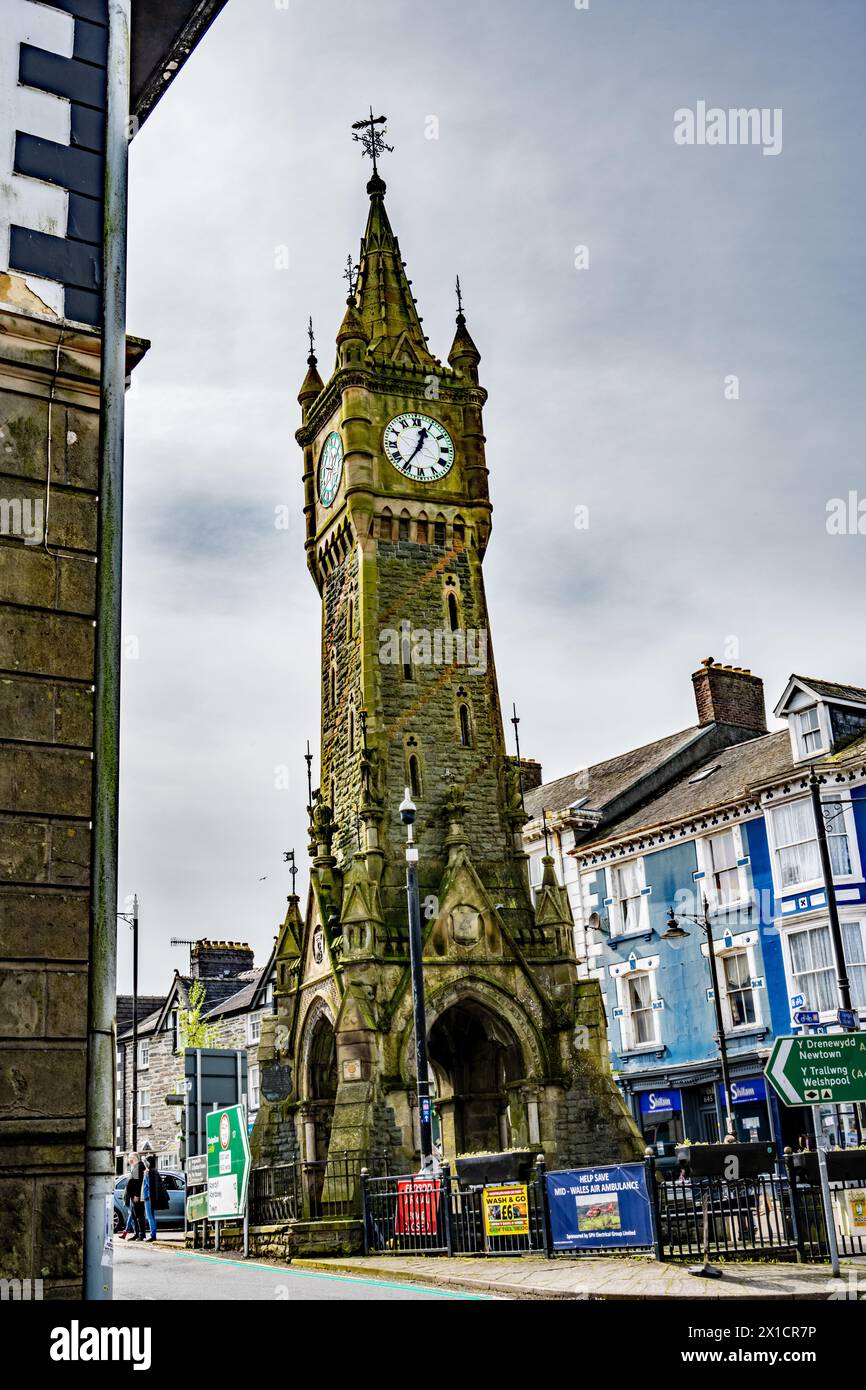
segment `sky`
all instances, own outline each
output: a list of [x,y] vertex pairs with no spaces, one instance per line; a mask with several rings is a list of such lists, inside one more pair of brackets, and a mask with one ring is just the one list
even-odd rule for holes
[[[365,0],[232,0],[131,146],[128,330],[153,342],[127,393],[120,893],[141,899],[141,990],[161,992],[189,955],[170,938],[245,940],[265,963],[290,885],[281,854],[294,846],[306,885],[305,743],[319,743],[319,599],[305,565],[297,393],[306,368],[306,322],[313,315],[322,375],[330,374],[345,299],[344,266],[364,231],[368,169],[349,128],[372,105],[388,116],[387,203],[434,353],[445,359],[454,333],[454,276],[461,274],[469,328],[480,350],[494,527],[485,573],[502,703],[519,705],[522,750],[554,778],[696,722],[690,675],[705,656],[750,668],[764,678],[770,713],[792,671],[866,685],[863,590],[866,550],[866,479],[863,466],[864,178],[862,75],[866,61],[866,12],[860,0],[737,0],[699,5],[687,0],[500,0]],[[757,107],[773,122],[774,144],[678,144],[676,112]],[[852,534],[828,532],[828,505],[855,493]],[[129,935],[121,928],[118,989],[131,987]]]

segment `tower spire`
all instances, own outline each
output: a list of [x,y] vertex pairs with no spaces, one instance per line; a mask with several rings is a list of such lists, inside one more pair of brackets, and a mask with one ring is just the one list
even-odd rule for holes
[[313,327],[312,318],[310,317],[307,329],[310,349],[307,359],[308,370],[298,396],[299,403],[304,407],[316,397],[323,388],[323,383],[317,369],[317,358],[315,354],[315,337]]
[[481,358],[480,354],[466,326],[461,282],[458,274],[456,281],[457,309],[456,321],[457,327],[454,340],[450,351],[448,360],[454,371],[460,375],[465,376],[474,382],[478,382],[478,368]]

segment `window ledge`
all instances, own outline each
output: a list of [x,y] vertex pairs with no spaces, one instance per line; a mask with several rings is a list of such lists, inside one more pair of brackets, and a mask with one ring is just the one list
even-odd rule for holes
[[725,1035],[726,1039],[736,1039],[752,1037],[765,1037],[770,1031],[769,1027],[764,1025],[748,1025],[744,1026],[725,1030]]
[[645,927],[635,930],[610,936],[607,944],[611,947],[617,947],[619,944],[641,939],[648,940],[652,938],[654,934],[654,928],[650,927]]
[[654,1054],[660,1057],[664,1055],[668,1050],[666,1045],[656,1043],[625,1050],[620,1050],[618,1056],[625,1058],[643,1056]]

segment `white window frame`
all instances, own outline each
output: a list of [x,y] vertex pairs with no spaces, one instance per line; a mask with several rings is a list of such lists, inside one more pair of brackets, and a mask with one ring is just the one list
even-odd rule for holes
[[[802,760],[810,759],[829,750],[828,731],[825,720],[822,716],[826,708],[817,702],[792,712],[794,724],[798,758]],[[819,735],[820,743],[807,747],[806,738],[813,734]],[[810,727],[804,729],[803,724],[808,718]]]
[[[607,887],[606,897],[612,899],[609,905],[610,935],[613,938],[649,930],[647,895],[643,891],[646,887],[645,861],[643,855],[608,865],[606,877]],[[624,919],[621,905],[626,900],[615,895],[614,886],[620,870],[634,867],[638,893],[627,901],[637,902],[637,915],[634,921],[628,922]]]
[[137,1094],[137,1125],[140,1127],[148,1127],[152,1125],[151,1102],[151,1091],[149,1087],[144,1088],[139,1088]]
[[[782,886],[779,865],[780,844],[777,837],[775,812],[796,802],[802,802],[810,806],[810,798],[800,795],[766,806],[765,819],[770,854],[774,892],[777,899],[792,896],[824,887],[823,878],[820,877]],[[858,840],[849,791],[843,790],[837,797],[832,794],[822,795],[821,801],[831,804],[835,801],[841,801],[850,863],[850,872],[842,875],[834,874],[834,884],[846,884],[862,881],[862,874]],[[817,829],[813,819],[813,837],[817,845]]]
[[[823,928],[830,937],[829,917],[818,915],[782,923],[783,959],[789,997],[802,992],[797,982],[798,978],[794,970],[790,939],[796,934]],[[840,912],[840,925],[843,929],[843,942],[844,943],[844,925],[859,924],[863,949],[866,956],[866,909],[861,905],[859,909]],[[829,1010],[817,1010],[821,1024],[836,1022],[839,1003],[835,1002]],[[826,968],[832,972],[834,996],[836,991],[836,967],[830,938],[831,964]],[[861,1014],[866,1012],[866,1006],[860,1004],[859,1009]],[[854,1004],[855,1012],[859,1007]]]
[[140,1072],[149,1068],[149,1063],[150,1039],[140,1039],[138,1042],[138,1048],[137,1071]]
[[249,1067],[249,1103],[251,1112],[256,1112],[260,1105],[261,1083],[261,1068],[257,1063]]
[[259,1011],[248,1015],[247,1020],[247,1039],[249,1045],[257,1045],[261,1037],[262,1015]]
[[[719,827],[697,840],[697,858],[699,871],[703,873],[703,878],[696,881],[696,895],[699,900],[705,892],[710,909],[714,912],[732,911],[749,905],[752,899],[748,866],[740,864],[740,860],[748,857],[745,851],[741,824]],[[719,897],[715,885],[711,840],[726,833],[732,834],[738,878],[738,892],[736,897],[726,902]]]
[[726,1034],[746,1033],[764,1027],[762,1004],[762,990],[751,987],[751,991],[755,1017],[755,1021],[738,1024],[734,1023],[725,965],[727,959],[745,956],[750,982],[757,977],[754,947],[733,944],[730,948],[723,948],[717,951],[717,972]]
[[653,1038],[639,1043],[635,1035],[628,984],[628,980],[639,975],[648,980],[650,1002],[657,998],[657,967],[645,965],[639,960],[634,970],[624,970],[615,977],[617,1000],[618,1007],[623,1011],[620,1018],[621,1049],[622,1053],[657,1052],[663,1045],[661,1037],[661,1010],[651,1009],[651,1017],[653,1021]]

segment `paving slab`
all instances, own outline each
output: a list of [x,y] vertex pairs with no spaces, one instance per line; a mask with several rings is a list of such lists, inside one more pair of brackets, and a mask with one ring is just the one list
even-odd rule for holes
[[862,1260],[843,1261],[841,1280],[834,1280],[829,1266],[762,1262],[721,1265],[722,1278],[704,1279],[689,1274],[687,1265],[632,1259],[608,1259],[595,1257],[572,1260],[526,1256],[512,1259],[393,1256],[356,1256],[293,1260],[294,1267],[432,1284],[439,1287],[493,1292],[509,1298],[593,1300],[683,1300],[818,1301],[866,1298],[866,1267]]

